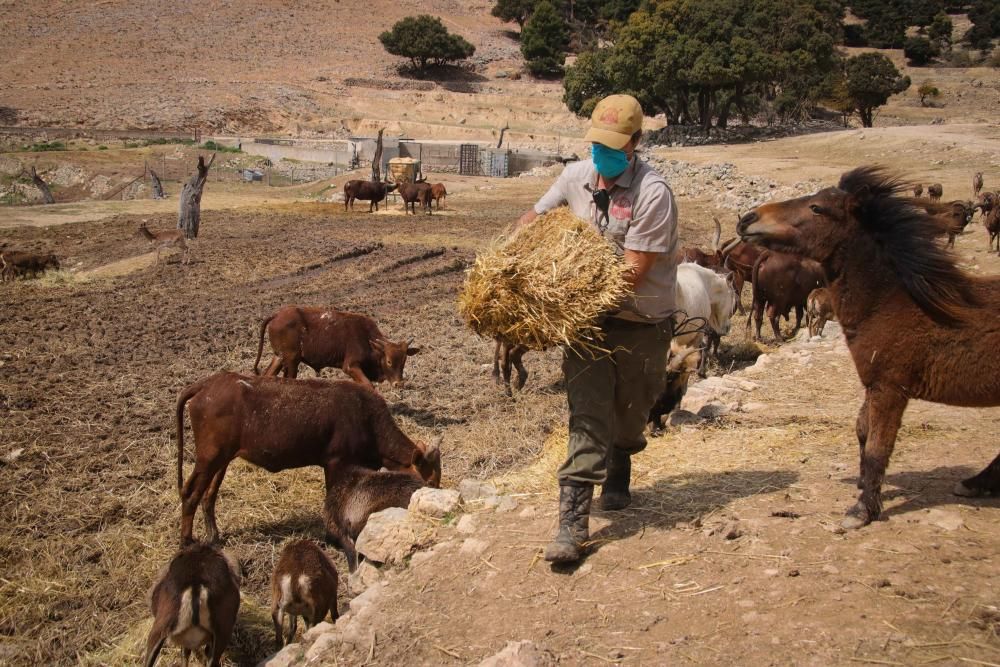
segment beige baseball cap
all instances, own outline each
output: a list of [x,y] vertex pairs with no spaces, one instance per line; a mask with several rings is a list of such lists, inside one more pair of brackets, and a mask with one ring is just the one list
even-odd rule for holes
[[611,95],[601,100],[596,106],[591,117],[591,126],[584,138],[588,142],[599,143],[613,149],[620,150],[628,143],[634,133],[642,129],[643,111],[638,101],[630,95]]

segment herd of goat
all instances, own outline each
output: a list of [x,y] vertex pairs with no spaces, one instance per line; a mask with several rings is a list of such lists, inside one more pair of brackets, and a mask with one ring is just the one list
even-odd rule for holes
[[[359,561],[354,543],[371,513],[390,507],[405,507],[418,488],[440,486],[441,456],[438,446],[412,440],[400,429],[373,383],[402,384],[406,358],[420,352],[410,341],[389,341],[370,317],[324,308],[286,306],[261,322],[254,374],[216,373],[181,390],[176,401],[177,481],[181,502],[181,548],[159,574],[149,596],[154,622],[147,639],[145,665],[153,665],[167,640],[181,648],[185,665],[192,651],[202,650],[211,665],[220,665],[236,622],[240,603],[238,567],[220,548],[214,507],[229,464],[238,457],[271,472],[306,466],[323,467],[326,494],[322,512],[327,542],[342,550],[353,573]],[[663,428],[662,418],[678,406],[692,374],[705,372],[706,359],[729,331],[732,314],[743,310],[742,293],[745,282],[752,286],[751,315],[759,338],[765,312],[777,339],[782,339],[777,320],[796,310],[796,332],[805,316],[811,335],[821,334],[824,323],[834,315],[823,271],[815,260],[762,248],[738,237],[722,244],[719,221],[709,252],[692,246],[682,249],[677,280],[677,318],[665,389],[648,417],[653,428]],[[337,615],[337,570],[322,546],[311,540],[295,540],[284,547],[272,575],[272,617],[278,646],[294,636],[300,615],[308,626]],[[973,181],[974,201],[941,202],[941,185],[930,185],[926,200],[919,185],[911,201],[937,220],[949,247],[979,211],[993,247],[1000,233],[1000,192],[982,192],[982,174],[976,174]],[[18,252],[0,248],[0,275],[6,280],[60,267],[55,255]],[[510,391],[512,365],[519,372],[514,386],[522,387],[528,375],[521,361],[525,350],[497,340],[493,376]],[[352,180],[345,187],[345,209],[356,199],[368,200],[374,208],[395,185]],[[159,250],[174,245],[188,254],[179,232],[151,232],[143,223],[138,232]],[[301,363],[319,372],[324,368],[340,368],[351,380],[296,379]],[[194,468],[184,480],[184,417],[188,412],[194,439]],[[400,187],[421,185],[419,197],[403,193],[404,203],[428,207],[436,186],[407,183]],[[194,516],[199,505],[205,518],[206,541],[194,540]],[[259,370],[266,336],[274,355],[262,375]]]

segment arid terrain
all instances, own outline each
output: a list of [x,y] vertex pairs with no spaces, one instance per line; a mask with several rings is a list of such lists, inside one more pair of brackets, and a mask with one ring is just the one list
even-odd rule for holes
[[[396,200],[375,215],[333,201],[352,173],[283,188],[233,178],[251,157],[221,153],[203,199],[203,220],[189,266],[172,250],[160,258],[135,233],[142,220],[156,231],[176,227],[179,188],[202,150],[194,146],[75,141],[64,151],[24,151],[21,136],[9,136],[0,155],[0,177],[34,165],[56,185],[54,206],[0,206],[0,246],[56,253],[63,270],[0,287],[0,665],[138,665],[150,621],[145,592],[178,544],[175,398],[184,385],[221,369],[252,373],[261,319],[285,303],[324,305],[371,314],[393,341],[413,336],[421,351],[406,364],[406,387],[381,389],[402,429],[418,439],[442,438],[444,488],[468,478],[489,480],[517,502],[507,513],[469,503],[462,533],[456,516],[426,521],[422,548],[405,566],[392,568],[363,633],[313,650],[311,665],[477,664],[510,641],[529,640],[561,664],[1000,665],[1000,506],[996,498],[969,500],[950,495],[953,482],[982,468],[997,454],[998,411],[911,404],[886,481],[886,520],[846,535],[836,528],[856,493],[857,445],[853,429],[862,389],[836,326],[820,341],[752,342],[739,315],[698,393],[724,392],[725,415],[669,429],[636,458],[633,508],[593,516],[594,551],[579,568],[551,569],[538,556],[557,522],[554,472],[567,441],[559,351],[527,354],[528,384],[509,398],[490,378],[493,345],[465,328],[454,307],[468,263],[548,187],[560,167],[523,178],[496,179],[429,174],[449,186],[447,206],[431,215],[405,216]],[[489,16],[490,1],[364,2],[172,3],[151,20],[145,4],[0,1],[0,125],[124,128],[333,138],[385,131],[422,138],[489,140],[509,121],[512,148],[576,148],[585,125],[562,106],[560,83],[512,77],[523,66],[507,26]],[[796,196],[835,183],[841,172],[861,164],[882,164],[919,183],[942,182],[945,199],[969,199],[972,172],[983,171],[987,189],[1000,189],[1000,76],[989,68],[907,68],[916,85],[930,79],[943,91],[932,107],[921,107],[914,89],[890,101],[870,129],[847,129],[730,145],[646,148],[646,157],[667,177],[678,199],[682,244],[708,245],[716,216],[730,238],[738,215],[760,201]],[[237,461],[223,483],[218,512],[223,544],[243,569],[241,615],[226,665],[255,665],[274,651],[268,582],[280,548],[291,537],[321,538],[322,473],[314,468],[272,474]],[[436,13],[478,47],[470,66],[444,82],[402,78],[376,39],[394,20],[418,12]],[[978,218],[956,242],[960,265],[976,275],[1000,274],[1000,263]],[[153,201],[140,189],[128,201],[101,199],[142,171],[144,163],[160,166],[168,199]],[[350,608],[346,561],[331,549],[341,575],[340,612]],[[179,651],[170,649],[159,664],[179,664]],[[192,468],[190,430],[184,471]]]

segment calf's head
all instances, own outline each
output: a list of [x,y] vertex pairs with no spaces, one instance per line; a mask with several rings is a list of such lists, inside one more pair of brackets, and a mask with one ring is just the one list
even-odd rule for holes
[[393,342],[383,339],[377,339],[370,342],[373,351],[379,362],[383,379],[397,387],[403,387],[403,371],[407,357],[419,353],[420,348],[411,346],[412,339],[406,342]]
[[411,467],[428,486],[435,488],[440,488],[441,474],[441,468],[440,441],[436,439],[429,446],[421,442],[415,442],[418,450],[415,456]]

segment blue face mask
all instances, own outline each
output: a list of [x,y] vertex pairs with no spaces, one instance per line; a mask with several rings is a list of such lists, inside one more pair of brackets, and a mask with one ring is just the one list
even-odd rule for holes
[[593,143],[591,149],[592,158],[596,169],[600,175],[607,179],[615,178],[620,175],[628,168],[629,162],[627,155],[624,151],[609,148],[599,143]]

